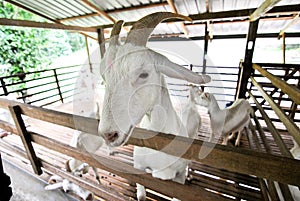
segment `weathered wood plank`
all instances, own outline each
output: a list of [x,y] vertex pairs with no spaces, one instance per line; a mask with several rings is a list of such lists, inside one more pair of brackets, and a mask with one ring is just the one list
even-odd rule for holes
[[[251,77],[251,80],[252,82],[260,92],[265,100],[267,101],[279,118],[286,127],[286,128],[293,137],[296,142],[300,145],[300,130],[298,126],[294,123],[290,117],[286,115],[282,109],[274,102],[273,98],[269,96],[255,79],[256,78]],[[300,101],[300,91],[299,94],[299,100],[297,101]]]
[[90,27],[83,27],[66,25],[53,23],[37,22],[25,20],[18,20],[12,19],[0,18],[0,25],[7,26],[18,26],[25,27],[40,28],[53,29],[72,30],[76,31],[93,32],[97,32],[97,29]]
[[282,0],[265,0],[250,16],[250,21],[254,21],[261,17],[262,16],[266,13],[280,1]]
[[9,106],[9,109],[13,118],[18,132],[21,137],[22,141],[27,153],[29,159],[31,163],[33,169],[35,173],[39,175],[42,174],[41,164],[35,153],[34,149],[31,143],[31,138],[27,131],[21,115],[20,107],[16,106]]
[[[169,154],[200,162],[210,166],[244,174],[255,175],[262,178],[267,178],[272,180],[295,185],[300,185],[300,161],[298,160],[267,154],[245,149],[214,144],[197,140],[191,141],[191,139],[177,136],[149,131],[139,128],[135,128],[132,135],[128,143],[139,146],[143,146],[162,151]],[[204,149],[212,151],[204,158],[199,158],[200,149]],[[177,148],[185,147],[187,151],[182,152]],[[288,171],[282,171],[283,168]]]
[[188,184],[183,185],[175,182],[162,180],[153,178],[150,174],[146,174],[145,172],[135,169],[131,166],[121,162],[112,159],[108,157],[93,155],[95,154],[85,153],[74,148],[59,142],[37,134],[31,133],[33,141],[39,144],[48,148],[70,156],[85,162],[94,167],[100,168],[104,170],[108,171],[134,182],[139,183],[149,188],[157,191],[169,196],[178,198],[184,200],[228,200],[222,197],[215,194],[210,193],[205,190],[192,185]]
[[294,87],[293,87],[277,77],[265,70],[263,68],[256,64],[254,64],[252,65],[254,69],[260,72],[260,74],[269,79],[273,84],[275,86],[278,88],[279,88],[292,99],[295,103],[299,105],[300,103],[300,91],[298,88]]

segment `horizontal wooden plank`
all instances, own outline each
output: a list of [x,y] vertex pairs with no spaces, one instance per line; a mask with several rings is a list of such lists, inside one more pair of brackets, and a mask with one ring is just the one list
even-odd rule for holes
[[[128,144],[147,147],[165,152],[169,154],[200,162],[213,167],[244,174],[255,175],[259,177],[290,184],[296,185],[300,185],[300,161],[298,160],[272,155],[255,151],[209,143],[201,140],[195,140],[174,135],[155,132],[139,128],[134,128],[132,136],[129,140]],[[0,99],[0,107],[11,104],[18,104],[22,110],[23,114],[39,119],[71,128],[75,128],[74,117],[80,122],[76,125],[76,129],[84,131],[93,135],[97,135],[98,120],[90,118],[86,118],[61,112],[51,110],[28,105],[12,101]],[[199,158],[200,149],[204,150],[208,150],[211,152],[204,158]],[[285,172],[281,170],[285,168]],[[62,153],[64,149],[61,149]]]
[[[271,180],[294,185],[300,185],[300,161],[293,159],[268,154],[245,149],[221,145],[182,137],[168,134],[164,134],[139,128],[135,128],[132,135],[128,143],[130,144],[147,147],[162,151],[169,154],[200,162],[213,167],[250,175],[256,175],[257,177],[266,178]],[[199,153],[203,153],[203,149],[211,152],[204,158],[199,158]],[[183,150],[178,150],[183,147],[185,151]],[[286,171],[282,171],[283,168]]]
[[253,64],[253,68],[258,71],[265,77],[269,79],[273,84],[275,86],[280,89],[292,99],[295,103],[299,105],[300,103],[300,91],[299,89],[288,84],[284,81],[278,78],[267,71],[263,69],[263,68],[256,64]]
[[134,182],[139,183],[146,186],[151,189],[155,190],[166,195],[184,200],[207,200],[227,200],[225,197],[223,198],[220,196],[209,192],[196,186],[188,184],[183,185],[175,182],[162,180],[153,178],[150,174],[146,174],[145,172],[135,169],[131,166],[121,162],[112,159],[108,157],[100,156],[88,153],[85,153],[74,148],[59,142],[43,136],[33,133],[31,133],[32,139],[34,142],[51,149],[70,156],[87,163],[92,166],[108,171]]
[[12,19],[0,18],[0,25],[5,26],[15,26],[28,27],[37,28],[54,29],[71,30],[76,31],[93,32],[97,32],[97,30],[96,28],[86,27],[73,26],[60,24],[54,23],[37,22],[25,20],[18,20]]

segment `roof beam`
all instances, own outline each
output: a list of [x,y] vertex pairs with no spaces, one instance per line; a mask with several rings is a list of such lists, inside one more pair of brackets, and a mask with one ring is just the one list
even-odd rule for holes
[[252,22],[256,20],[262,16],[266,13],[272,8],[280,1],[282,0],[265,0],[250,16],[250,21]]
[[[178,12],[175,5],[173,0],[167,0],[167,2],[171,9],[173,13],[179,14],[178,13]],[[182,29],[186,37],[188,38],[189,33],[188,32],[188,31],[183,22],[180,22],[181,29]]]
[[[204,21],[211,20],[211,23],[216,23],[217,21],[226,20],[234,20],[232,21],[238,20],[242,21],[243,20],[249,20],[249,16],[255,11],[255,8],[251,9],[247,9],[237,10],[218,12],[209,13],[205,13],[189,15],[188,17],[190,17],[194,22],[192,23],[197,23],[197,21]],[[270,10],[269,10],[267,14],[271,14],[274,15],[274,18],[278,18],[277,17],[280,13],[282,14],[286,14],[299,13],[299,10],[300,4],[296,4],[296,5],[283,6],[279,6],[275,7]],[[109,28],[113,27],[113,24],[106,24],[108,25],[96,26],[99,27],[105,28]],[[171,20],[166,20],[162,23],[169,22],[177,22],[181,20],[175,19],[169,19]],[[130,26],[132,25],[136,22],[134,21],[130,22],[126,22],[123,26]],[[267,16],[262,18],[262,19],[266,18],[271,19],[271,16]],[[186,26],[188,25],[190,24],[186,24]]]
[[[23,5],[13,1],[9,0],[4,0],[7,2],[11,4],[21,8],[25,10],[41,17],[48,20],[58,24],[63,24],[57,20],[53,19],[38,12],[37,12],[34,10]],[[92,39],[97,40],[97,39],[81,31],[77,32],[83,35]],[[42,27],[37,27],[40,28]],[[72,30],[74,30],[73,28]]]
[[[121,12],[134,10],[141,9],[146,9],[154,7],[166,6],[169,4],[166,2],[161,2],[163,3],[157,2],[159,3],[154,3],[141,5],[129,7],[121,8],[120,9],[108,10],[104,11],[108,14],[115,13],[119,13]],[[97,12],[93,12],[85,15],[76,16],[60,19],[58,20],[61,22],[72,20],[80,19],[85,18],[97,16],[98,16],[102,15]]]
[[280,39],[283,35],[285,32],[285,30],[292,26],[296,25],[296,24],[300,23],[300,13],[298,13],[292,20],[292,21],[287,24],[280,32],[278,38]]
[[95,5],[89,1],[87,0],[82,0],[83,3],[96,11],[97,13],[111,21],[111,22],[116,23],[116,20],[110,16],[105,12],[100,9]]
[[54,29],[71,30],[76,31],[93,32],[97,32],[97,28],[87,27],[72,26],[54,23],[37,22],[25,20],[17,20],[4,18],[0,18],[0,25],[7,26],[15,26],[28,27],[39,28]]

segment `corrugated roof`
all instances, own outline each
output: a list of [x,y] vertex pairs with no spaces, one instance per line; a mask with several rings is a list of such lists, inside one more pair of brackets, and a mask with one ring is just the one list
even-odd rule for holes
[[[135,21],[148,14],[160,11],[173,11],[170,5],[170,1],[162,0],[34,0],[30,1],[26,0],[8,0],[6,1],[33,11],[51,20],[60,22],[66,25],[80,26],[85,27],[95,27],[107,25],[112,25],[114,20],[123,20],[127,22]],[[174,0],[174,5],[178,13],[185,15],[195,15],[209,12],[211,13],[247,9],[251,9],[259,7],[265,0],[178,0]],[[214,35],[242,34],[246,34],[248,29],[249,21],[231,22],[226,19],[226,23],[221,19],[211,21],[212,30]],[[258,33],[277,33],[287,25],[292,19],[294,13],[285,13],[284,16],[290,17],[283,20],[260,20]],[[162,26],[158,26],[152,34],[182,34],[184,30],[176,23],[166,23]],[[197,25],[193,25],[185,24],[190,36],[204,36],[204,30],[203,21],[199,21]],[[275,6],[280,6],[295,5],[295,11],[300,12],[300,0],[282,0]],[[295,25],[285,30],[288,32],[300,32],[300,25]],[[233,19],[245,20],[245,16]],[[281,13],[276,16],[281,18]]]

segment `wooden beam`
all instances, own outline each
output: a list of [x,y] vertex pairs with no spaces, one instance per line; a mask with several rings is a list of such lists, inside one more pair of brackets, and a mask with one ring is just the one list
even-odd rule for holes
[[252,82],[260,92],[262,95],[264,99],[266,99],[269,104],[282,122],[285,126],[286,128],[293,137],[296,142],[300,145],[300,134],[299,136],[300,131],[299,127],[294,123],[274,101],[272,97],[271,97],[267,94],[256,80],[252,77],[251,76],[251,80]]
[[300,23],[300,13],[298,13],[292,20],[292,21],[287,24],[280,32],[278,38],[279,38],[283,37],[286,30],[287,29],[292,26],[296,25],[296,24]]
[[257,20],[258,19],[266,13],[272,8],[280,1],[282,0],[265,0],[250,16],[250,21],[252,21],[252,22]]
[[236,89],[236,93],[235,97],[238,98],[245,98],[246,96],[247,87],[248,83],[248,80],[250,76],[253,71],[252,64],[252,60],[255,44],[256,39],[259,20],[252,22],[250,22],[248,31],[246,47],[244,61],[242,65],[240,65],[239,72],[239,76],[237,85]]
[[[220,168],[230,171],[256,176],[294,185],[299,185],[300,177],[300,164],[298,160],[286,158],[244,149],[234,147],[224,146],[217,144],[216,145],[211,143],[173,135],[160,133],[139,128],[135,128],[131,137],[128,142],[128,143],[139,146],[144,146],[165,152],[169,154],[196,161],[206,164],[213,167]],[[22,109],[22,114],[38,119],[52,123],[83,131],[94,135],[98,135],[97,131],[99,122],[97,119],[88,118],[51,110],[4,99],[0,99],[0,107],[6,107],[13,104],[17,105]],[[210,154],[203,158],[199,158],[199,154],[202,149],[211,150]],[[65,149],[63,146],[61,150],[63,154]],[[72,152],[74,156],[76,158],[76,152]],[[95,166],[88,161],[85,161],[89,164]],[[281,171],[283,167],[286,171]],[[180,151],[181,147],[185,149]],[[49,144],[50,147],[54,146]]]
[[[131,11],[133,10],[135,11],[139,9],[147,9],[155,7],[155,8],[163,6],[167,6],[169,4],[166,2],[155,2],[155,3],[139,5],[135,6],[120,8],[112,10],[107,10],[104,12],[108,14],[108,15],[112,13],[119,13],[127,11]],[[75,16],[64,18],[57,20],[60,22],[69,21],[79,19],[87,18],[97,16],[98,16],[102,15],[97,12],[93,12],[88,14],[83,15]]]
[[21,108],[18,106],[9,106],[9,109],[12,117],[15,123],[15,124],[24,146],[28,157],[31,163],[34,173],[39,175],[43,173],[41,168],[41,164],[35,153],[34,149],[31,142],[32,142],[31,138],[29,134],[26,129],[24,122],[21,115]]
[[100,49],[100,54],[101,58],[103,58],[105,53],[105,45],[104,30],[101,28],[100,28],[96,31],[98,31],[98,41]]
[[256,64],[253,64],[253,68],[258,71],[260,72],[260,74],[267,78],[271,81],[274,86],[280,89],[286,94],[289,96],[292,101],[299,105],[300,103],[300,91],[297,87],[293,87],[293,86],[280,79],[267,71],[263,69],[263,68]]
[[111,21],[111,22],[116,23],[116,20],[110,16],[105,12],[99,8],[91,2],[87,0],[82,0],[83,3],[96,11],[97,13]]
[[272,122],[269,118],[267,114],[264,110],[263,108],[252,94],[251,92],[247,92],[249,93],[251,97],[254,101],[264,120],[265,121],[267,126],[271,133],[276,143],[279,148],[279,149],[283,156],[291,158],[293,158],[292,154],[290,152],[286,146],[280,134],[277,130]]
[[[178,12],[175,5],[173,0],[167,0],[167,2],[171,9],[173,13],[179,14],[178,13]],[[183,32],[188,39],[189,32],[188,34],[188,31],[183,22],[180,22],[181,30],[182,28]]]
[[37,28],[54,29],[71,30],[76,31],[93,32],[97,32],[97,30],[96,28],[88,27],[83,27],[66,25],[53,23],[37,22],[25,20],[17,20],[4,18],[0,18],[0,25],[7,26],[13,26],[30,27]]
[[124,163],[113,159],[109,157],[101,156],[90,153],[82,152],[77,149],[62,143],[46,137],[33,133],[31,134],[33,141],[52,150],[60,152],[84,162],[88,163],[90,166],[99,168],[112,173],[120,176],[133,182],[141,184],[149,188],[169,196],[178,198],[182,200],[197,200],[202,201],[227,200],[226,198],[222,199],[222,197],[207,191],[203,188],[195,187],[197,186],[187,184],[183,185],[172,181],[158,179],[151,176],[151,174],[147,174],[140,170],[134,168],[130,165]]

